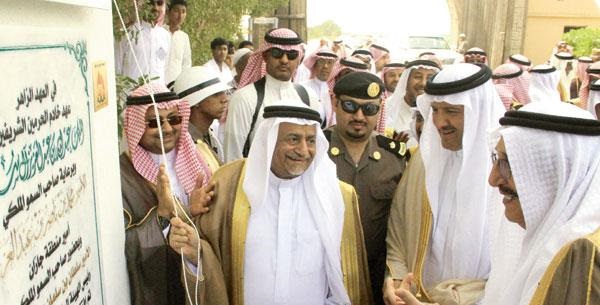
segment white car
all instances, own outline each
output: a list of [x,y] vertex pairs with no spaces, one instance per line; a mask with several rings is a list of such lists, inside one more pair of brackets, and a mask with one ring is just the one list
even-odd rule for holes
[[426,52],[434,53],[440,60],[445,65],[453,64],[462,61],[463,55],[451,49],[446,40],[440,36],[409,36],[404,44],[405,45],[395,50],[400,54],[395,54],[400,58],[409,61],[417,59],[422,54]]

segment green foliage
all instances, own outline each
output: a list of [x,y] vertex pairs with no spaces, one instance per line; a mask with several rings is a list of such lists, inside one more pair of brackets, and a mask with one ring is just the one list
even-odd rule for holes
[[574,54],[576,57],[583,56],[589,56],[593,48],[600,48],[600,28],[591,28],[588,27],[579,29],[572,30],[562,35],[562,39],[574,48]]
[[[135,80],[129,77],[118,74],[116,76],[116,85],[117,103],[118,125],[118,135],[120,140],[123,135],[123,119],[122,115],[124,110],[125,104],[126,99],[128,94],[136,88],[144,84],[143,77],[149,77],[145,75]],[[149,80],[149,81],[157,79],[156,77]]]
[[[256,17],[263,16],[272,16],[275,8],[287,4],[289,0],[188,0],[187,15],[183,29],[189,36],[191,45],[193,65],[202,65],[211,58],[210,43],[215,37],[222,37],[226,39],[233,40],[235,44],[242,39],[242,30],[240,26],[240,21],[243,15],[248,15]],[[117,111],[119,118],[118,132],[121,139],[123,131],[123,125],[122,114],[127,94],[143,83],[142,78],[135,80],[122,75],[117,75],[116,83],[117,91]],[[134,5],[134,0],[116,0],[126,26],[133,24],[136,20]],[[113,3],[113,33],[116,44],[124,35],[123,27]],[[147,5],[141,5],[148,2],[145,0],[137,0],[139,7],[140,20],[147,20],[152,15]],[[130,32],[135,40],[138,33]]]
[[308,28],[308,39],[316,39],[323,38],[332,40],[336,38],[342,34],[341,27],[331,20],[328,20],[317,26]]
[[[233,40],[236,45],[238,41],[242,40],[242,30],[240,26],[240,21],[243,15],[249,15],[254,17],[265,16],[272,16],[275,9],[280,6],[288,4],[288,0],[188,0],[187,15],[185,23],[183,25],[183,30],[189,35],[191,44],[193,65],[201,65],[211,58],[210,45],[210,41],[216,37],[221,37],[229,40]],[[127,26],[135,22],[135,12],[133,8],[133,0],[116,0]],[[118,41],[123,35],[122,27],[115,9],[113,8],[113,20],[115,41]],[[147,10],[142,10],[141,14],[148,15]],[[145,3],[145,0],[138,0],[138,3]]]

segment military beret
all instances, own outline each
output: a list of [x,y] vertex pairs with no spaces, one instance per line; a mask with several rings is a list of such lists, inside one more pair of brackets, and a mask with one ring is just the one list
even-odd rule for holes
[[374,99],[379,98],[382,92],[383,84],[380,78],[373,74],[368,72],[359,71],[347,74],[337,81],[333,89],[334,94],[337,96],[346,95],[354,98],[365,99]]

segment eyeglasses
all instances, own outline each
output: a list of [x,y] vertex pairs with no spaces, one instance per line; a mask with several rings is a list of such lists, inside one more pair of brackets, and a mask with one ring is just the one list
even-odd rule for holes
[[355,113],[360,109],[362,109],[363,114],[367,116],[372,116],[377,114],[379,110],[380,106],[376,104],[372,103],[359,104],[351,100],[341,100],[341,106],[342,108],[345,112],[354,114]]
[[156,5],[161,6],[165,3],[164,2],[163,0],[152,0],[148,1],[150,5]]
[[[174,126],[178,125],[182,123],[182,116],[176,115],[178,116],[172,116],[165,118],[167,119],[160,118],[160,122],[161,128],[164,124],[164,121],[168,121],[169,125]],[[146,125],[150,128],[158,128],[158,124],[159,120],[158,121],[156,117],[146,121]]]
[[491,156],[493,166],[497,165],[500,173],[503,178],[508,179],[512,177],[512,170],[511,170],[509,161],[506,159],[499,159],[496,153],[492,153]]
[[288,60],[294,60],[299,56],[299,52],[296,50],[285,50],[278,48],[271,48],[270,50],[270,54],[273,58],[280,59],[282,58],[284,54],[287,55]]

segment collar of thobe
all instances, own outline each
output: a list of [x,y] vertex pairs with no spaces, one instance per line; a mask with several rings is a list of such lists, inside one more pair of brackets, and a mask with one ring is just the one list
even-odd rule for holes
[[[282,179],[277,177],[271,172],[269,175],[269,184],[271,188],[277,191],[279,201],[277,204],[277,226],[275,284],[275,304],[285,304],[289,295],[292,264],[292,246],[294,233],[294,229],[296,222],[294,218],[295,211],[299,200],[304,200],[304,198],[298,198],[294,196],[297,191],[297,187],[301,182],[301,176],[291,179]],[[262,205],[266,207],[270,205]]]
[[[172,190],[173,194],[175,195],[186,204],[188,203],[187,195],[177,176],[175,167],[176,163],[177,155],[176,149],[174,149],[164,155],[167,161],[167,173]],[[156,165],[160,165],[163,161],[161,154],[150,153],[150,156]]]
[[268,74],[266,74],[266,83],[265,87],[270,89],[273,90],[277,90],[288,89],[292,87],[292,83],[291,80],[285,81],[283,81],[276,79]]

